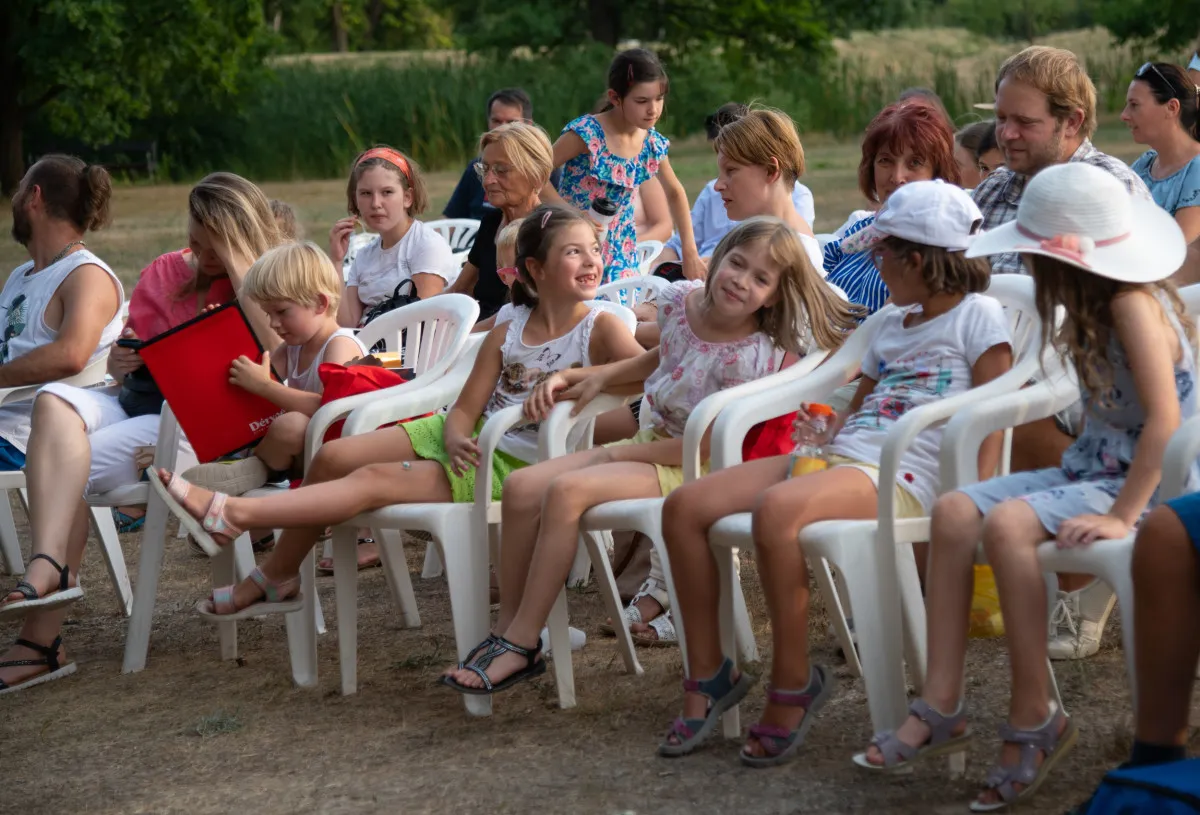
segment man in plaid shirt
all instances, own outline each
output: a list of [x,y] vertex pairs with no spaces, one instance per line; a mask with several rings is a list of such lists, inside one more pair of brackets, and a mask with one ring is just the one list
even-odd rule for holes
[[[1009,58],[1000,68],[996,86],[996,139],[1006,158],[1006,166],[997,170],[974,190],[974,199],[983,214],[983,229],[990,229],[1015,219],[1019,202],[1029,178],[1047,166],[1072,161],[1081,161],[1100,167],[1120,179],[1132,194],[1150,199],[1151,195],[1144,183],[1124,162],[1098,150],[1089,140],[1096,127],[1096,97],[1094,85],[1072,52],[1043,46],[1032,46]],[[990,257],[993,273],[1027,273],[1018,255],[1010,253]]]

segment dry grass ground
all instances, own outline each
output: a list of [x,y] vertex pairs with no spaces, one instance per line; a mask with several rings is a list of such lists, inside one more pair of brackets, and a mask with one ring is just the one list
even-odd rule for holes
[[[424,626],[403,630],[380,571],[361,574],[359,693],[340,696],[331,582],[320,580],[331,630],[319,643],[321,679],[317,689],[296,689],[291,684],[281,619],[244,623],[239,662],[219,662],[215,631],[190,609],[209,589],[208,566],[171,538],[158,600],[149,665],[138,675],[120,674],[125,628],[93,546],[85,564],[87,597],[75,606],[63,636],[80,673],[66,680],[0,700],[0,815],[11,813],[420,813],[425,812],[738,813],[961,813],[995,754],[994,727],[1005,714],[1008,669],[1002,640],[973,640],[969,652],[969,700],[981,740],[971,752],[967,779],[948,782],[934,765],[900,779],[864,778],[848,760],[871,733],[862,682],[849,676],[834,652],[818,602],[810,628],[815,659],[838,666],[840,686],[797,762],[772,771],[752,771],[737,764],[734,743],[718,742],[686,760],[668,761],[654,756],[659,737],[678,709],[680,665],[677,650],[642,651],[644,677],[626,676],[612,642],[599,635],[603,607],[594,589],[571,594],[571,619],[590,634],[586,649],[575,654],[579,707],[558,711],[551,678],[540,679],[498,697],[490,719],[468,719],[456,694],[434,685],[437,674],[454,656],[445,582],[415,578]],[[1087,795],[1106,768],[1123,759],[1129,745],[1129,706],[1118,632],[1111,627],[1100,655],[1057,670],[1064,696],[1083,733],[1080,745],[1025,813],[1058,813]],[[91,242],[131,282],[148,259],[182,244],[187,186],[121,187],[116,194],[116,224]],[[809,184],[817,195],[818,230],[829,230],[860,203],[854,181],[857,147],[809,141]],[[320,239],[343,207],[341,181],[270,185],[267,191],[295,204],[311,234]],[[692,194],[713,172],[711,154],[699,143],[672,153]],[[771,639],[752,563],[747,560],[743,577],[765,660]],[[1108,129],[1099,144],[1128,159],[1139,149]],[[430,181],[438,207],[457,178],[442,173]],[[12,269],[23,257],[8,241],[0,247],[0,266]],[[762,688],[753,691],[745,713],[748,725],[761,709]],[[123,541],[135,581],[139,538]],[[409,567],[419,573],[419,550],[411,550]]]

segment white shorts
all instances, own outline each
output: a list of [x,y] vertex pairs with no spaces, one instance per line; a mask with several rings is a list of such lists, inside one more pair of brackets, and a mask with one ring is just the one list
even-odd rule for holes
[[[119,386],[84,389],[55,382],[40,389],[38,394],[49,393],[68,403],[79,414],[85,425],[91,447],[91,464],[86,494],[94,494],[108,492],[119,487],[136,484],[139,479],[134,457],[136,447],[156,445],[161,416],[154,414],[130,418],[118,402]],[[189,443],[181,437],[176,469],[182,471],[195,465],[196,459]]]

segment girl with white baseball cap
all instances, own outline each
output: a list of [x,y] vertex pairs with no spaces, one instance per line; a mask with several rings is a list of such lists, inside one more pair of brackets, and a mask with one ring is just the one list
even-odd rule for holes
[[[1074,723],[1051,700],[1047,673],[1046,592],[1036,546],[1053,539],[1062,547],[1086,546],[1097,540],[1125,537],[1156,498],[1165,444],[1182,420],[1196,411],[1194,329],[1169,278],[1185,261],[1184,235],[1170,215],[1150,202],[1132,198],[1115,176],[1085,163],[1053,165],[1034,176],[1024,193],[1015,220],[979,236],[966,252],[972,258],[1007,252],[1021,253],[1035,280],[1046,345],[1053,345],[1078,371],[1086,422],[1078,439],[1063,455],[1061,466],[988,480],[939,497],[933,511],[931,553],[926,585],[929,657],[923,697],[912,704],[910,717],[897,732],[877,735],[867,753],[854,757],[858,765],[878,771],[895,770],[932,755],[960,752],[971,735],[962,698],[975,547],[981,538],[998,585],[1011,658],[1013,688],[1008,720],[1000,729],[1002,754],[970,810],[983,813],[1003,809],[1031,796],[1078,738]],[[1066,321],[1056,331],[1054,315],[1059,305],[1065,307]]]
[[[739,512],[754,512],[756,561],[771,612],[774,647],[766,710],[741,751],[740,762],[756,768],[782,764],[797,754],[818,711],[834,692],[833,671],[810,662],[807,639],[808,573],[797,539],[800,529],[819,520],[875,518],[879,489],[893,490],[900,517],[927,516],[936,495],[941,427],[925,429],[903,455],[895,484],[878,483],[881,450],[891,428],[908,410],[952,396],[996,377],[1011,368],[1012,349],[1007,322],[999,302],[980,293],[987,288],[991,270],[983,259],[969,259],[963,254],[982,217],[963,189],[942,182],[916,181],[894,191],[872,226],[853,237],[870,251],[897,307],[879,315],[880,325],[861,364],[863,375],[848,409],[835,418],[836,434],[826,447],[828,468],[790,478],[789,455],[757,459],[683,485],[667,497],[663,512],[664,535],[677,593],[676,623],[683,622],[688,647],[683,711],[658,749],[662,756],[685,756],[713,734],[721,714],[744,697],[752,681],[722,656],[715,603],[719,578],[707,540],[709,528],[722,517]],[[988,471],[993,471],[1001,453],[998,437],[983,456]]]

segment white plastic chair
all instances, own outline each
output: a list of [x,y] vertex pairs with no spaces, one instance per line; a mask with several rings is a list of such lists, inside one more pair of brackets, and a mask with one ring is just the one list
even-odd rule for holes
[[375,233],[365,232],[364,233],[352,234],[349,239],[346,254],[343,259],[342,269],[343,279],[348,277],[355,255],[379,236]]
[[655,299],[669,284],[667,279],[651,275],[619,279],[598,288],[596,299],[610,301],[632,308],[646,301]]
[[[929,540],[929,518],[891,521],[821,521],[804,528],[799,540],[809,558],[848,659],[854,650],[828,563],[835,565],[850,599],[873,728],[877,731],[895,728],[903,721],[907,707],[902,640],[904,636],[915,684],[920,688],[925,666],[923,602],[911,543]],[[1040,326],[1033,300],[1033,280],[1016,275],[994,277],[988,293],[1007,305],[1012,321],[1021,316],[1013,347],[1018,361],[1007,374],[969,391],[908,412],[893,427],[882,450],[879,484],[893,485],[902,454],[922,430],[947,419],[963,409],[1021,388],[1039,369]],[[750,400],[743,400],[724,411],[714,426],[712,445],[713,470],[740,463],[742,438],[754,424],[790,411],[803,402],[821,402],[854,374],[881,320],[882,311],[867,320],[837,354],[811,376]],[[721,608],[723,652],[736,661],[731,603],[734,575],[731,550],[753,544],[749,512],[723,518],[710,530],[710,541],[723,582]],[[879,489],[878,518],[894,519],[894,489]],[[741,732],[737,708],[727,712],[722,726],[731,739]]]
[[823,252],[826,245],[836,239],[836,235],[833,233],[819,233],[814,235],[814,236]]
[[435,230],[445,238],[454,252],[459,253],[469,251],[472,247],[480,225],[480,220],[455,218],[453,219],[439,219],[425,222],[426,226]]
[[[947,426],[942,447],[942,473],[957,487],[976,482],[978,476],[970,460],[990,433],[1052,416],[1075,403],[1081,397],[1077,384],[1069,372],[1061,372],[1037,385],[973,407],[957,416]],[[1131,569],[1134,534],[1123,539],[1098,541],[1087,547],[1060,550],[1053,541],[1042,544],[1038,550],[1039,560],[1047,577],[1049,610],[1053,612],[1056,581],[1051,579],[1055,573],[1090,574],[1108,584],[1115,592],[1122,623],[1122,638],[1132,699],[1136,702],[1133,588]],[[1165,452],[1159,491],[1161,500],[1165,501],[1183,494],[1190,468],[1200,454],[1200,417],[1191,417],[1175,432]],[[1200,285],[1193,285],[1179,291],[1189,314],[1194,320],[1200,313]],[[986,563],[981,550],[976,560]]]
[[643,276],[648,276],[651,274],[654,260],[660,255],[664,248],[664,243],[656,240],[646,240],[637,242],[636,248],[638,260],[638,266],[640,271]]
[[[417,375],[411,382],[381,391],[348,397],[323,406],[311,419],[306,434],[305,462],[309,464],[330,425],[356,408],[402,390],[419,388],[443,375],[462,352],[478,314],[478,304],[466,295],[451,294],[409,305],[380,317],[360,332],[361,341],[370,344],[383,340],[389,351],[398,350],[401,333],[405,332],[404,359]],[[123,672],[135,672],[145,667],[153,609],[163,557],[162,535],[155,523],[155,510],[161,507],[163,529],[166,521],[166,509],[153,491],[147,490],[151,497],[148,507],[146,531],[142,546],[134,608],[127,639]],[[308,633],[317,627],[320,611],[315,589],[315,560],[311,552],[300,568],[305,603],[302,609],[286,616],[293,677],[299,686],[311,686],[317,682],[315,636]],[[213,585],[228,585],[246,576],[255,566],[248,533],[212,560]],[[218,622],[222,659],[237,658],[236,622]],[[164,437],[170,450],[176,449],[167,432],[179,433],[172,418],[170,427],[161,429],[157,455],[164,455]],[[272,493],[273,488],[246,493],[253,497]],[[156,460],[156,466],[171,467]]]

